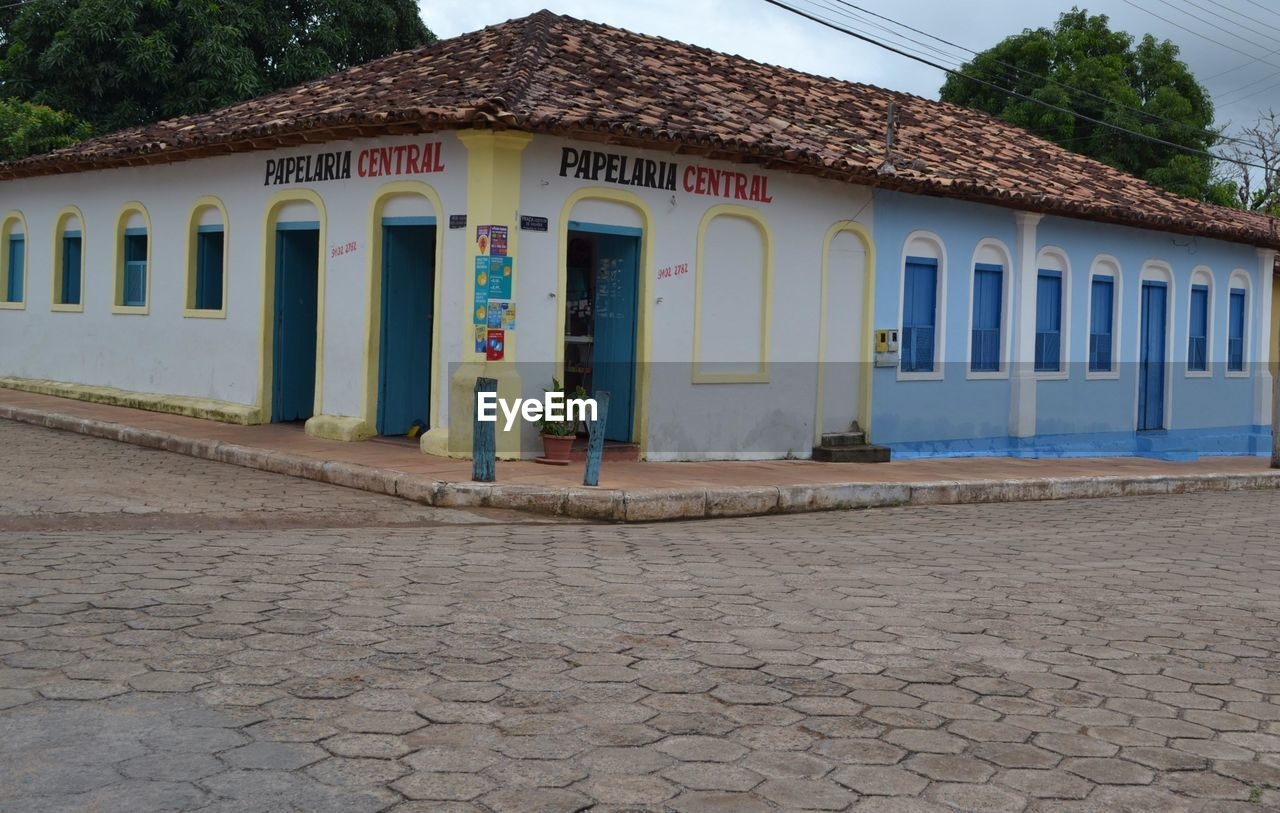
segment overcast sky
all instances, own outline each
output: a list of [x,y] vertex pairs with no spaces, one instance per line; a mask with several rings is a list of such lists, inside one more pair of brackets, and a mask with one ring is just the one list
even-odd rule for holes
[[[697,44],[761,61],[935,98],[944,78],[941,72],[836,32],[758,0],[419,0],[425,22],[440,37],[449,37],[544,8],[645,33]],[[1273,107],[1280,111],[1280,0],[1098,0],[1083,4],[1091,13],[1107,13],[1113,27],[1138,36],[1149,33],[1176,43],[1195,74],[1213,93],[1220,124],[1229,122],[1236,126],[1255,120],[1259,110]],[[958,0],[849,0],[863,8],[977,51],[1027,27],[1050,26],[1068,2],[1048,2],[1047,0],[982,0],[978,4]],[[797,0],[793,5],[840,7],[837,0]],[[848,19],[847,23],[887,41],[884,32]],[[918,34],[902,33],[929,42]]]

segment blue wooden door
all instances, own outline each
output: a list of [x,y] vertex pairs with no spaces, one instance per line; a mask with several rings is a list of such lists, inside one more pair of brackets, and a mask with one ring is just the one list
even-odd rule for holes
[[319,229],[279,229],[276,235],[276,251],[272,420],[277,422],[303,420],[312,416],[314,407],[316,370],[319,240]]
[[592,386],[595,391],[608,391],[611,397],[605,430],[605,439],[623,442],[632,442],[636,353],[639,238],[632,236],[594,234],[596,246],[596,288],[594,312],[594,346],[592,362]]
[[1142,283],[1141,302],[1141,321],[1138,393],[1138,430],[1155,430],[1164,428],[1166,353],[1167,289],[1165,282],[1148,282]]
[[405,435],[416,420],[428,426],[430,399],[434,287],[435,227],[428,225],[388,225],[383,227],[382,293],[377,432],[383,435]]

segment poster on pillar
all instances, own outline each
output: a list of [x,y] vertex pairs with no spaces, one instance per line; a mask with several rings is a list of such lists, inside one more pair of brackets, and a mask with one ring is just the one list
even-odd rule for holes
[[515,309],[513,299],[513,258],[508,255],[508,227],[500,225],[476,225],[476,248],[478,253],[474,261],[474,293],[472,321],[475,329],[475,352],[484,352],[493,361],[486,331],[497,329],[504,332],[515,329]]

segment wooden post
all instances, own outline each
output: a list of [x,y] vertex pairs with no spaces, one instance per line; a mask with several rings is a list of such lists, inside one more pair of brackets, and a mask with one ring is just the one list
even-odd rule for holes
[[584,478],[584,486],[598,486],[600,468],[602,459],[605,429],[610,398],[610,393],[606,391],[599,391],[594,396],[597,406],[596,421],[586,421],[589,435]]
[[478,377],[475,384],[473,404],[473,480],[479,482],[493,482],[496,478],[496,421],[479,421],[479,399],[482,392],[497,393],[497,379]]

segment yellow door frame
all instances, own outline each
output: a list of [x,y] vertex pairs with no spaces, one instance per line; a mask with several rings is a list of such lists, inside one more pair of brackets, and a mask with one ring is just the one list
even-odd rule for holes
[[322,414],[324,332],[325,316],[325,278],[327,242],[327,214],[322,198],[312,190],[304,188],[282,190],[269,198],[264,209],[262,234],[263,240],[262,310],[260,337],[261,359],[258,406],[260,423],[269,423],[271,419],[272,403],[274,316],[276,244],[275,233],[280,211],[287,203],[304,202],[315,206],[319,225],[320,248],[317,266],[317,319],[315,392],[313,406],[313,416]]
[[560,212],[557,266],[557,309],[555,323],[555,370],[557,379],[564,381],[565,304],[567,295],[567,260],[569,225],[573,208],[582,201],[598,200],[626,205],[635,211],[641,219],[642,236],[638,266],[637,353],[634,388],[637,397],[632,420],[632,433],[638,444],[641,458],[646,457],[648,446],[649,397],[651,346],[652,303],[650,287],[654,272],[650,266],[656,254],[652,211],[642,198],[632,192],[602,187],[587,187],[576,190],[567,198]]
[[395,197],[417,196],[425,199],[432,208],[436,222],[431,365],[429,429],[444,426],[440,409],[440,337],[444,273],[442,228],[444,209],[438,193],[428,184],[417,181],[396,181],[382,185],[375,193],[370,207],[368,243],[370,247],[367,292],[367,316],[368,332],[364,357],[364,410],[362,431],[367,438],[375,435],[378,398],[378,377],[381,349],[381,326],[383,233],[381,222],[387,203]]
[[[699,224],[697,239],[695,267],[694,318],[692,351],[691,380],[693,384],[751,383],[769,383],[770,377],[773,276],[773,253],[774,239],[772,229],[763,213],[755,209],[735,204],[718,204],[707,209]],[[702,327],[701,304],[703,300],[703,283],[706,234],[712,222],[719,217],[736,218],[750,222],[758,229],[761,237],[763,258],[761,311],[758,315],[760,330],[759,367],[753,372],[710,372],[702,370],[701,347]]]
[[855,235],[862,242],[866,255],[862,312],[861,316],[862,346],[860,393],[858,408],[859,427],[870,437],[871,427],[871,394],[874,351],[871,330],[873,325],[875,278],[875,251],[873,238],[864,225],[849,221],[840,221],[830,227],[823,240],[821,263],[820,308],[814,439],[815,445],[820,445],[824,415],[825,360],[827,353],[827,295],[831,244],[839,234],[847,232]]

